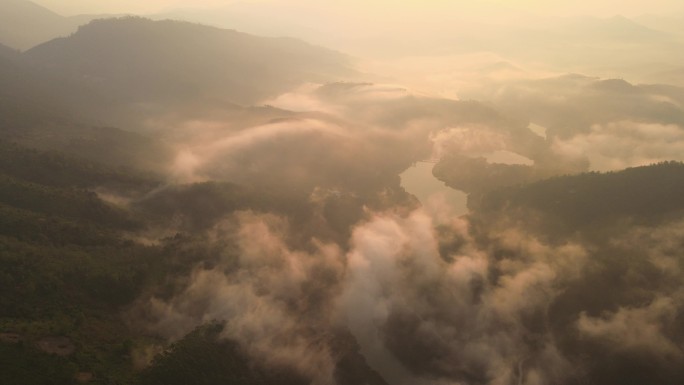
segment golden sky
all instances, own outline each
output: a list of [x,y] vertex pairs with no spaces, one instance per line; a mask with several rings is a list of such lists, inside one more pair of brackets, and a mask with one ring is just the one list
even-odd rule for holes
[[[280,6],[288,4],[314,8],[331,7],[346,13],[369,12],[375,10],[386,12],[420,12],[424,11],[461,12],[485,15],[489,12],[503,12],[514,11],[560,15],[588,15],[607,16],[617,14],[632,16],[649,13],[684,12],[684,1],[680,0],[561,0],[293,0],[241,0],[242,3],[273,3]],[[151,13],[180,8],[215,7],[228,6],[236,0],[92,0],[32,0],[64,15],[84,13]]]

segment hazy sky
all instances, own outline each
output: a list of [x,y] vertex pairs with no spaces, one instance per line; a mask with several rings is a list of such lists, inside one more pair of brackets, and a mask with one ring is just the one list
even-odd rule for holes
[[[192,21],[262,36],[289,36],[346,53],[359,60],[355,63],[366,73],[383,75],[377,82],[399,83],[421,92],[449,97],[461,97],[471,84],[478,86],[485,80],[526,76],[547,76],[551,73],[574,72],[607,77],[620,77],[638,81],[650,81],[651,77],[681,66],[678,47],[657,45],[651,41],[635,50],[625,48],[625,40],[616,46],[596,48],[598,34],[605,30],[609,38],[622,28],[624,36],[641,36],[639,28],[620,24],[596,26],[588,20],[571,16],[588,16],[609,17],[617,15],[632,17],[649,14],[684,17],[684,0],[335,0],[32,0],[63,15],[114,13],[128,13]],[[576,39],[561,46],[547,39],[559,39],[552,33],[547,35],[537,31],[563,29],[566,24]],[[672,28],[678,36],[684,37],[684,32],[675,17]],[[657,22],[645,26],[669,32]],[[496,63],[508,63],[508,68],[496,67]],[[578,31],[593,31],[587,37]],[[494,68],[483,77],[486,68]]]
[[[380,10],[386,14],[389,11],[395,12],[438,11],[461,12],[485,14],[498,11],[518,11],[538,13],[567,14],[583,14],[604,16],[616,14],[631,16],[647,13],[684,12],[684,3],[680,0],[577,0],[572,2],[565,0],[367,0],[261,0],[248,0],[241,2],[252,3],[274,3],[280,5],[290,4],[324,6],[339,9],[345,12],[356,13]],[[35,0],[33,1],[64,15],[84,13],[151,13],[181,8],[189,8],[227,6],[238,1],[230,0],[114,0]]]

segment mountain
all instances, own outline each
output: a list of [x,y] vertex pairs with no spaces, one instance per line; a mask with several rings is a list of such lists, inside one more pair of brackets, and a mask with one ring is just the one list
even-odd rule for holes
[[0,4],[0,42],[16,49],[24,50],[51,39],[55,37],[68,34],[74,31],[76,27],[70,19],[59,15],[47,9],[32,2],[23,0],[3,0]]
[[[98,376],[108,378],[117,376],[131,365],[128,361],[109,358],[121,351],[121,341],[131,335],[115,314],[118,305],[131,301],[142,287],[143,272],[154,258],[151,249],[124,239],[125,232],[139,228],[141,222],[121,207],[106,202],[90,189],[104,187],[119,192],[143,193],[159,184],[155,180],[55,153],[39,151],[0,141],[0,262],[4,268],[0,276],[0,305],[2,309],[2,335],[14,331],[17,343],[8,343],[4,338],[0,339],[0,383],[44,384],[49,383],[72,384],[77,371],[99,371]],[[44,342],[58,338],[68,349],[54,351]],[[43,329],[19,327],[41,320],[48,321]],[[71,326],[79,316],[84,327],[78,330]],[[59,326],[58,318],[67,321]]]
[[682,40],[680,36],[643,25],[634,20],[621,16],[604,18],[584,17],[532,18],[529,23],[517,26],[484,25],[477,28],[471,27],[450,44],[449,51],[462,53],[486,51],[494,52],[510,60],[542,62],[564,72],[584,73],[604,77],[620,77],[641,79],[644,74],[655,72],[669,65],[681,63],[683,58]]
[[342,54],[289,38],[264,38],[238,32],[179,21],[155,21],[134,17],[98,20],[79,28],[76,33],[66,38],[59,38],[33,48],[25,53],[26,58],[36,65],[72,78],[82,79],[91,87],[107,97],[111,103],[138,104],[200,104],[219,101],[251,104],[285,91],[302,82],[323,82],[345,78],[355,75],[349,58]]
[[92,99],[92,93],[79,82],[51,74],[33,66],[17,53],[8,50],[9,56],[0,55],[0,140],[19,143],[34,148],[68,153],[73,156],[118,166],[126,166],[147,169],[153,169],[168,156],[167,149],[157,140],[128,131],[101,124],[95,124],[85,117],[89,113],[81,111],[79,107],[88,109],[88,104],[80,105],[74,101]]
[[[0,333],[0,384],[70,384],[80,382],[82,378],[96,378],[96,383],[119,383],[149,385],[238,383],[259,385],[282,384],[310,384],[312,379],[287,365],[270,365],[247,353],[249,346],[221,335],[224,322],[210,322],[160,350],[159,340],[130,324],[126,311],[143,293],[176,288],[166,284],[171,280],[178,282],[199,263],[214,263],[228,256],[217,251],[200,232],[180,234],[149,244],[131,236],[137,233],[144,237],[144,229],[166,223],[132,207],[104,199],[106,195],[96,194],[91,189],[104,188],[113,194],[136,199],[158,189],[160,181],[128,171],[114,169],[51,152],[39,151],[0,141],[0,259],[3,269],[0,273],[0,305],[3,311]],[[334,381],[340,385],[388,385],[381,376],[368,365],[355,338],[341,329],[323,341],[329,347],[334,358]],[[234,195],[235,207],[264,198],[262,193],[250,197]],[[172,213],[183,209],[168,201],[156,208]]]
[[3,58],[14,57],[18,55],[18,51],[12,48],[2,44],[0,44],[0,58]]
[[656,82],[660,83],[665,84],[675,85],[680,87],[684,87],[684,66],[675,67],[667,69],[651,74],[651,78]]
[[33,2],[25,0],[3,0],[0,4],[0,43],[19,50],[25,50],[58,37],[67,36],[77,31],[78,26],[86,24],[95,19],[120,16],[120,15],[86,14],[65,17]]
[[595,40],[595,39],[621,41],[635,43],[633,42],[656,41],[666,39],[670,36],[667,33],[647,27],[633,20],[620,15],[618,15],[608,18],[602,18],[586,17],[573,19],[567,24],[558,30],[563,31],[569,36],[572,36]]
[[657,30],[670,33],[674,35],[678,35],[680,38],[684,36],[684,14],[659,15],[647,14],[635,18],[635,21],[647,27]]
[[618,172],[600,173],[594,172],[568,176],[560,176],[533,183],[503,188],[469,195],[468,205],[480,220],[488,220],[516,215],[522,212],[528,213],[530,226],[548,234],[564,235],[588,229],[609,228],[620,221],[630,221],[642,224],[660,223],[680,216],[684,211],[684,164],[677,162],[662,162],[654,165],[630,168]]
[[[312,383],[310,379],[287,368],[279,367],[261,367],[253,363],[245,356],[244,351],[236,342],[221,337],[220,333],[225,326],[220,323],[211,323],[199,327],[171,346],[161,354],[155,358],[153,365],[141,373],[140,385],[169,385],[193,383],[199,385],[227,384],[284,385],[304,385]],[[339,332],[332,337],[335,353],[340,357],[335,364],[334,377],[337,385],[388,385],[383,378],[370,368],[361,354],[356,340],[347,332]]]

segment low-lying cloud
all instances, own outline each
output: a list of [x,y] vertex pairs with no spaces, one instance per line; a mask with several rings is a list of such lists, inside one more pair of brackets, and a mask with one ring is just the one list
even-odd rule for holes
[[[203,132],[195,136],[182,124],[176,126],[179,137],[195,139],[182,141],[170,178],[183,183],[216,179],[278,192],[300,188],[303,203],[313,214],[296,218],[287,212],[241,211],[230,213],[206,232],[206,241],[221,250],[213,263],[200,263],[171,296],[151,295],[140,300],[132,318],[173,340],[181,337],[198,325],[216,320],[226,323],[222,337],[237,341],[258,364],[293,368],[317,384],[333,384],[339,356],[331,336],[350,330],[368,363],[391,384],[537,384],[616,383],[629,377],[628,369],[635,360],[654,364],[642,370],[648,375],[660,370],[668,381],[684,378],[676,368],[684,359],[680,343],[681,292],[671,283],[681,278],[678,253],[664,245],[678,245],[677,224],[658,223],[646,228],[628,224],[599,242],[578,235],[554,242],[530,234],[523,225],[534,214],[521,211],[493,223],[472,223],[470,218],[448,216],[438,202],[427,202],[423,209],[400,198],[398,175],[415,161],[431,158],[473,159],[499,151],[526,158],[527,163],[492,170],[531,170],[534,178],[590,169],[609,170],[680,158],[684,136],[678,122],[648,119],[650,107],[616,118],[616,110],[643,100],[640,91],[622,83],[597,84],[593,78],[570,77],[533,84],[517,102],[526,107],[513,117],[485,104],[419,96],[399,87],[356,83],[310,84],[271,100],[271,107],[241,112],[243,117],[222,125],[220,119],[194,120],[191,126]],[[583,117],[561,123],[559,116],[573,116],[583,92],[596,96],[622,92],[605,111],[596,105]],[[353,200],[354,216],[333,229],[331,224],[345,207],[331,214],[327,204]],[[545,91],[570,82],[570,95],[551,95],[544,103],[536,99]],[[528,127],[534,120],[548,128],[546,139]],[[551,119],[538,109],[550,106],[563,113]],[[336,236],[320,237],[320,229],[328,226]],[[513,103],[511,96],[501,93],[502,102]],[[385,198],[386,205],[372,203]]]
[[684,128],[673,124],[643,123],[628,121],[620,121],[601,125],[593,125],[588,133],[579,134],[567,140],[559,139],[554,140],[552,147],[554,151],[569,158],[588,158],[590,165],[590,169],[598,171],[611,171],[672,160],[684,161]]

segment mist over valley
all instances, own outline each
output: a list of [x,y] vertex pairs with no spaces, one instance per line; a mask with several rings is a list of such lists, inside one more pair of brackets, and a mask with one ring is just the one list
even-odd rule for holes
[[629,384],[675,385],[684,383],[684,9],[674,1],[658,0],[650,4],[581,1],[573,5],[466,1],[338,3],[299,1],[99,3],[74,0],[2,0],[0,7],[0,384],[27,384],[460,385]]

